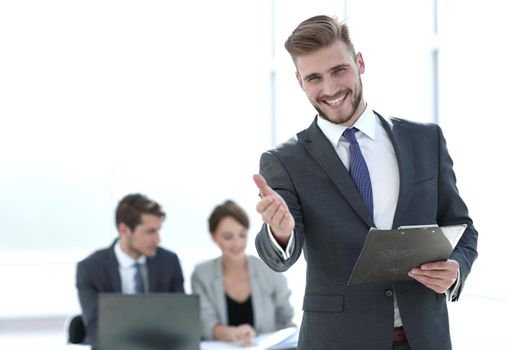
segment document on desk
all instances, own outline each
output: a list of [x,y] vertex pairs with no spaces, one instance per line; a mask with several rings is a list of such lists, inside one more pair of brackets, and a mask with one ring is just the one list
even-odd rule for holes
[[271,333],[257,336],[256,342],[261,349],[272,350],[279,350],[296,349],[298,340],[299,332],[299,328],[295,327],[291,327],[283,329],[276,332]]
[[409,280],[408,271],[425,263],[437,261],[447,260],[461,237],[466,228],[466,224],[439,227],[430,225],[420,226],[407,226],[391,230],[379,230],[374,228],[370,229],[357,261],[348,282],[349,285],[372,282]]
[[254,342],[251,346],[219,341],[202,341],[200,345],[200,350],[290,350],[296,349],[299,332],[299,328],[295,327],[289,327],[275,332],[260,334],[255,338]]

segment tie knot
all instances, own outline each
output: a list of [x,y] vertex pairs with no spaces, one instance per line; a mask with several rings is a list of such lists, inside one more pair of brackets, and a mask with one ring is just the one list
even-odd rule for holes
[[355,134],[358,129],[354,127],[355,128],[348,128],[343,132],[343,136],[351,143],[357,143],[357,140]]

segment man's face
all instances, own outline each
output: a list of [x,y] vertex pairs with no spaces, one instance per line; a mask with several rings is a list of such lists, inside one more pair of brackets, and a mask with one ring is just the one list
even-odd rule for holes
[[296,75],[299,83],[311,103],[321,116],[333,123],[352,126],[362,113],[366,106],[362,93],[362,84],[360,76],[364,71],[364,62],[360,53],[357,54],[357,60],[342,41],[338,40],[329,46],[296,58],[295,62],[297,70]]
[[133,231],[123,223],[120,223],[119,227],[121,243],[120,243],[123,251],[136,260],[139,256],[144,255],[148,257],[152,257],[156,255],[156,250],[160,241],[160,231],[162,223],[162,219],[156,215],[148,214],[141,214],[141,221],[135,228]]

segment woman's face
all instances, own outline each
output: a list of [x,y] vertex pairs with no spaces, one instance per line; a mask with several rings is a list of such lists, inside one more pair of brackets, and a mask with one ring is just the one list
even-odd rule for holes
[[239,259],[244,257],[248,238],[248,233],[246,228],[232,217],[224,217],[219,223],[212,235],[214,241],[218,246],[221,249],[223,257],[229,259]]

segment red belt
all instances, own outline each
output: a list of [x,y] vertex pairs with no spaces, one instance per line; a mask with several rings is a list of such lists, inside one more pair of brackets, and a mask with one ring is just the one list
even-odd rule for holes
[[394,330],[393,336],[393,340],[396,342],[403,342],[407,341],[407,338],[403,327],[395,327]]

